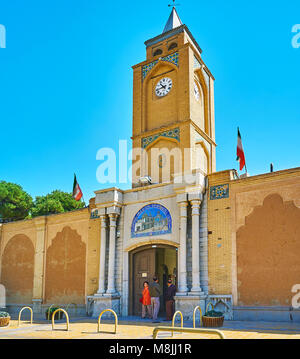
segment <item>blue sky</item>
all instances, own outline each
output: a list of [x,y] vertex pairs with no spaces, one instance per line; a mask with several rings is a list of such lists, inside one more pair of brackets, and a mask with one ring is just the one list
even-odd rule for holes
[[[1,1],[0,8],[0,23],[6,27],[7,35],[6,49],[0,49],[0,129],[1,133],[0,148],[1,153],[0,179],[18,183],[33,196],[46,194],[55,189],[71,191],[75,171],[86,200],[94,195],[92,191],[106,187],[97,182],[96,171],[100,163],[96,159],[97,150],[102,147],[117,148],[119,139],[130,140],[132,121],[132,73],[131,66],[146,59],[144,41],[161,33],[169,15],[168,1],[119,1],[107,2],[96,0],[45,0]],[[237,126],[240,126],[246,156],[248,171],[252,174],[268,172],[270,162],[274,162],[275,170],[279,170],[299,166],[300,100],[300,48],[296,49],[291,46],[293,25],[300,23],[300,0],[278,1],[262,1],[254,0],[247,2],[236,0],[207,2],[195,0],[182,1],[178,11],[182,20],[189,28],[203,50],[203,59],[216,78],[215,89],[217,159],[217,170],[237,168],[236,156]]]

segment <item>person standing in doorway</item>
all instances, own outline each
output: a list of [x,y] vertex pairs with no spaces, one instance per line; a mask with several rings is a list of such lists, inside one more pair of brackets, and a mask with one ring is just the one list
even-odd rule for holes
[[155,276],[153,279],[153,283],[150,285],[149,290],[151,298],[152,309],[153,315],[153,323],[159,323],[159,321],[157,320],[160,307],[160,300],[161,292],[161,288],[159,284],[158,278]]
[[143,283],[144,289],[142,293],[142,301],[141,299],[142,305],[142,317],[144,320],[147,316],[150,320],[152,317],[152,312],[151,297],[149,291],[149,283],[146,281]]
[[174,313],[174,303],[175,305],[174,297],[176,294],[176,286],[172,283],[172,279],[169,279],[167,284],[166,295],[165,293],[166,309],[166,321],[171,321],[173,317]]

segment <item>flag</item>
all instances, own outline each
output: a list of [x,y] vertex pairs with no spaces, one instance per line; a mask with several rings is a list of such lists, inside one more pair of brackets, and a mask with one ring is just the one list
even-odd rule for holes
[[242,171],[246,164],[245,160],[245,156],[242,143],[241,135],[238,127],[238,136],[237,153],[237,161],[239,161],[240,165],[240,171]]
[[73,197],[76,201],[80,201],[83,196],[83,194],[79,185],[76,178],[76,176],[74,173],[74,177],[73,192]]

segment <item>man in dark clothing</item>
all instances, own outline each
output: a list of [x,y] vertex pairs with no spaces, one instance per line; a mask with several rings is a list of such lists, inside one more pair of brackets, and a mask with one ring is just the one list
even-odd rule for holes
[[151,297],[151,303],[153,310],[152,309],[153,317],[153,323],[159,323],[158,318],[157,320],[160,306],[160,302],[161,290],[160,286],[158,282],[159,282],[157,277],[154,277],[153,279],[153,283],[151,284],[149,288],[149,292]]
[[169,279],[167,284],[168,286],[166,290],[165,298],[166,302],[166,321],[171,321],[173,317],[174,313],[174,297],[176,294],[176,287],[173,283],[172,285],[172,279]]

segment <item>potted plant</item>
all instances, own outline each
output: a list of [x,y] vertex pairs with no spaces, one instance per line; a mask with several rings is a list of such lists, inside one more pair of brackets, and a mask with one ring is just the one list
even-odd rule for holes
[[[224,315],[222,312],[216,311],[215,311],[213,306],[210,302],[207,307],[205,315],[202,317],[203,321],[203,325],[204,327],[217,328],[222,327],[224,323]],[[210,305],[212,308],[209,312],[209,308]]]
[[4,327],[8,326],[11,318],[10,317],[9,313],[5,312],[0,312],[0,327]]
[[[47,309],[45,313],[47,321],[48,320],[52,320],[52,316],[54,312],[58,309],[60,308],[58,307],[51,306],[48,308]],[[55,314],[55,318],[53,319],[58,320],[62,319],[63,315],[63,312],[59,312]]]

